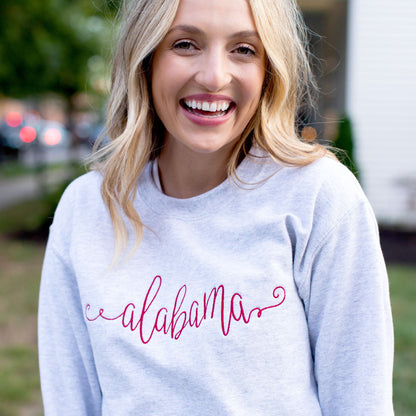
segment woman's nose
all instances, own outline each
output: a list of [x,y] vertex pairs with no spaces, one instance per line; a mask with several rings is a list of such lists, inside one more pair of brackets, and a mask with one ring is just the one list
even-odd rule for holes
[[220,50],[214,49],[215,50],[208,51],[204,53],[202,59],[200,61],[198,71],[195,77],[196,82],[205,89],[210,92],[216,92],[221,90],[231,82],[232,78],[232,70],[226,53]]

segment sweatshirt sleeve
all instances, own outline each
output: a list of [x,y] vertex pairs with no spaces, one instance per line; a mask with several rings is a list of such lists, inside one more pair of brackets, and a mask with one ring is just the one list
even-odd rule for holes
[[47,246],[42,274],[39,303],[38,327],[39,359],[43,402],[46,416],[85,415],[92,416],[101,414],[101,393],[88,333],[82,314],[79,292],[74,274],[70,267],[58,253],[50,239]]
[[366,199],[356,204],[328,231],[311,255],[307,268],[308,280],[307,286],[308,298],[304,299],[313,356],[315,375],[323,416],[352,415],[381,416],[393,415],[392,395],[393,333],[387,274],[379,242],[378,228],[371,207]]

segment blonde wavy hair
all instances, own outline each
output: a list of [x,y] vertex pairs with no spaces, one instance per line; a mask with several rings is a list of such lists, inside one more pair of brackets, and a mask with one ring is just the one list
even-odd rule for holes
[[[163,141],[164,129],[152,105],[150,77],[152,54],[170,28],[176,14],[180,0],[125,0],[121,9],[122,23],[114,58],[111,90],[108,103],[106,132],[111,143],[95,152],[93,168],[103,173],[101,193],[113,222],[116,244],[116,256],[126,245],[128,237],[127,224],[123,216],[131,223],[136,237],[136,248],[141,242],[144,226],[133,204],[136,194],[137,180],[147,163],[157,156]],[[305,165],[330,153],[323,145],[303,141],[297,133],[296,116],[302,104],[311,102],[311,92],[315,87],[308,57],[307,32],[295,0],[248,0],[257,29],[267,55],[266,74],[260,105],[232,151],[227,167],[228,177],[237,178],[236,169],[239,163],[247,154],[251,146],[255,144],[266,151],[277,162],[284,165],[297,166]]]

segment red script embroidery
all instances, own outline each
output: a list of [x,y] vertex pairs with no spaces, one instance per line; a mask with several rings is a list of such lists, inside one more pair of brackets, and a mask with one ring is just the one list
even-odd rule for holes
[[243,296],[235,292],[230,299],[228,313],[226,312],[225,289],[223,285],[213,288],[209,294],[205,292],[201,303],[195,299],[187,310],[182,309],[187,293],[187,286],[183,285],[178,291],[171,312],[165,307],[160,308],[152,318],[149,311],[153,303],[157,297],[162,285],[162,280],[161,276],[155,276],[145,296],[140,312],[134,303],[127,304],[122,313],[114,317],[105,316],[104,309],[99,309],[98,314],[93,317],[89,316],[90,304],[86,304],[85,313],[86,319],[92,323],[100,318],[109,321],[120,320],[124,328],[128,328],[133,332],[137,331],[142,342],[146,344],[150,342],[155,332],[160,332],[170,336],[173,340],[178,340],[186,327],[192,327],[199,328],[205,320],[214,318],[215,312],[219,307],[220,313],[221,330],[225,337],[229,334],[232,321],[241,321],[245,324],[249,324],[253,314],[260,319],[265,311],[279,306],[285,301],[286,295],[285,289],[280,285],[273,290],[273,298],[277,299],[278,303],[261,308],[257,307],[247,311],[243,304]]

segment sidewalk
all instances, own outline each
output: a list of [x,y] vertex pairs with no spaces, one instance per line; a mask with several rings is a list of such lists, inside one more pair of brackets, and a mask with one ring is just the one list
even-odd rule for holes
[[72,177],[71,167],[65,165],[72,161],[82,161],[90,154],[91,150],[87,145],[80,145],[79,147],[71,149],[65,148],[49,148],[42,149],[41,155],[34,148],[22,153],[20,160],[23,165],[30,166],[35,166],[41,161],[47,167],[54,163],[63,163],[63,167],[53,169],[47,168],[43,173],[34,173],[11,178],[0,178],[0,210],[11,207],[21,202],[27,201],[36,198],[41,195],[45,188],[49,189],[66,181]]
[[21,202],[27,201],[38,197],[41,193],[44,186],[50,188],[66,181],[71,177],[71,171],[67,168],[46,171],[40,174],[31,174],[8,179],[0,179],[0,210],[11,207]]

